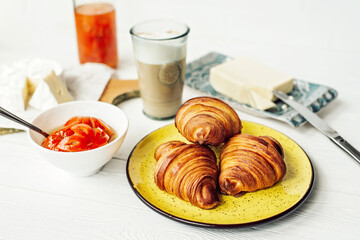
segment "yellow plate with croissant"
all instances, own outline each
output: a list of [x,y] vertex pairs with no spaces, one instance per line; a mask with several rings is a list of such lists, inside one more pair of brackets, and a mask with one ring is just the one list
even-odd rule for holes
[[[202,209],[195,206],[159,189],[156,185],[154,179],[154,172],[156,161],[154,157],[154,152],[159,145],[168,141],[177,140],[188,142],[178,131],[173,124],[165,126],[151,133],[141,140],[135,147],[129,157],[127,165],[127,174],[129,182],[137,196],[147,205],[154,210],[170,218],[186,223],[200,226],[217,227],[233,227],[250,226],[255,224],[262,223],[281,217],[290,212],[303,203],[309,194],[313,185],[314,177],[314,171],[310,160],[301,147],[291,139],[285,135],[271,128],[255,123],[246,121],[242,121],[243,127],[242,133],[246,133],[258,136],[261,135],[267,135],[275,138],[282,144],[285,154],[285,160],[287,172],[283,179],[272,187],[248,193],[240,197],[219,194],[220,199],[220,203],[216,208],[209,210]],[[218,157],[221,148],[212,148]]]

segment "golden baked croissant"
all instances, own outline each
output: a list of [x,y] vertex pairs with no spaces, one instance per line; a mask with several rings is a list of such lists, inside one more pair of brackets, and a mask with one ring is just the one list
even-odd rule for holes
[[179,131],[188,141],[202,144],[206,144],[214,146],[218,146],[229,138],[241,132],[242,126],[241,121],[235,111],[226,103],[218,99],[210,97],[196,97],[185,102],[178,110],[175,120],[175,125]]
[[283,161],[284,156],[282,147],[276,139],[268,136],[262,136],[258,137],[247,134],[239,134],[229,139],[229,140],[224,146],[220,154],[220,166],[219,185],[222,193],[230,195],[238,195],[244,192],[249,192],[254,191],[272,186],[284,176],[286,172],[286,166],[284,160]]
[[196,144],[188,144],[178,141],[170,141],[159,146],[155,152],[155,157],[157,161],[154,176],[156,185],[162,190],[175,195],[180,198],[193,204],[194,205],[204,209],[210,209],[215,207],[219,202],[217,190],[218,169],[214,152],[209,147]]

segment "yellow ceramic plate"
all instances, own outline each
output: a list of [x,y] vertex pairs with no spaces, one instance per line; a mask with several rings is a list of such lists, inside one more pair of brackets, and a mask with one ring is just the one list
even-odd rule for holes
[[[285,153],[285,162],[287,166],[287,172],[284,178],[272,187],[254,192],[248,193],[238,198],[231,196],[220,195],[220,205],[213,209],[209,210],[204,210],[194,206],[172,195],[160,190],[155,184],[154,179],[154,170],[156,161],[154,157],[155,149],[162,143],[173,140],[179,140],[188,142],[179,134],[173,123],[161,128],[151,133],[141,140],[135,147],[129,157],[127,165],[127,175],[129,182],[137,196],[147,205],[154,210],[175,220],[195,225],[217,227],[248,226],[278,218],[290,212],[300,205],[306,198],[309,194],[313,184],[314,176],[313,168],[309,158],[300,146],[288,137],[278,131],[262,125],[246,121],[242,121],[243,125],[243,133],[249,133],[257,136],[262,135],[267,135],[275,137],[282,145]],[[220,148],[212,148],[218,157]]]

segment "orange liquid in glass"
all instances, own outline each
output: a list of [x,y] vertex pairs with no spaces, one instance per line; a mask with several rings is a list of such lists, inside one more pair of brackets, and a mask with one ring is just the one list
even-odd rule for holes
[[111,4],[103,3],[95,3],[93,4],[86,4],[77,6],[75,10],[75,16],[77,36],[79,56],[80,63],[91,62],[97,62],[106,64],[112,68],[116,68],[118,59],[117,48],[115,9]]

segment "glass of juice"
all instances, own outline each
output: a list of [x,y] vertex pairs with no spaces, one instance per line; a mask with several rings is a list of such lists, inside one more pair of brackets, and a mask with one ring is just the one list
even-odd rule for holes
[[113,68],[117,68],[118,58],[117,47],[115,7],[112,1],[106,1],[96,0],[98,1],[73,0],[76,26],[77,37],[79,58],[80,63],[93,62],[103,63]]

